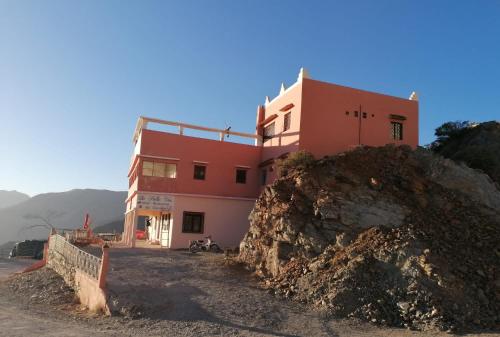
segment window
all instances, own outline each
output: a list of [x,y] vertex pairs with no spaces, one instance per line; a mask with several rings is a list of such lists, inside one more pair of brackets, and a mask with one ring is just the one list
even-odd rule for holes
[[291,112],[289,112],[284,115],[284,122],[283,131],[286,131],[290,129],[291,123]]
[[142,172],[143,176],[153,176],[153,171],[154,163],[149,161],[144,161],[143,163]]
[[158,177],[164,177],[165,175],[165,163],[155,162],[154,161],[153,176]]
[[402,140],[403,138],[403,124],[398,122],[391,122],[391,138],[394,140]]
[[183,215],[183,219],[182,232],[185,233],[203,233],[204,229],[204,213],[196,212],[184,212]]
[[275,134],[275,124],[273,121],[273,123],[265,127],[264,130],[263,140],[265,141],[272,138]]
[[145,161],[144,160],[142,172],[143,176],[165,177],[170,178],[176,178],[176,172],[177,164],[157,162]]
[[266,185],[267,181],[267,169],[262,169],[261,172],[261,185]]
[[362,115],[363,118],[367,118],[367,113],[365,112],[363,112]]
[[358,117],[358,111],[354,111],[354,117]]
[[172,164],[168,163],[166,164],[165,173],[165,177],[170,178],[176,178],[176,170],[177,166],[176,164]]
[[205,180],[206,176],[206,166],[202,165],[194,165],[194,179],[199,180]]
[[349,115],[349,111],[346,111],[345,114],[347,117]]
[[236,183],[242,184],[246,184],[247,169],[237,169],[236,172]]

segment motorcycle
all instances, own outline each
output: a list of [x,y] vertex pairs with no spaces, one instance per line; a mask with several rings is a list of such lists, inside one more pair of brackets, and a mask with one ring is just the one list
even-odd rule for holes
[[190,252],[195,253],[201,251],[208,251],[216,253],[222,252],[222,250],[216,242],[212,240],[211,236],[208,236],[204,238],[207,240],[194,240],[190,241],[189,250]]

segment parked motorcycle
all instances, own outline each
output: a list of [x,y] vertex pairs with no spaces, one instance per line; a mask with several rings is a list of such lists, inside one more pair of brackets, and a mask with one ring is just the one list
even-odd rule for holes
[[212,240],[211,236],[208,236],[204,238],[207,240],[192,240],[190,243],[189,248],[190,252],[195,253],[201,251],[208,251],[216,253],[222,252],[222,250],[216,242]]

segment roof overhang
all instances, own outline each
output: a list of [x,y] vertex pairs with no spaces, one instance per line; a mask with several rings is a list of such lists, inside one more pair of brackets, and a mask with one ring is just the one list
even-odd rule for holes
[[274,114],[268,117],[258,124],[259,127],[265,126],[267,124],[271,122],[277,118],[279,116],[276,114]]
[[280,111],[285,112],[283,111],[287,111],[293,108],[295,106],[293,105],[295,104],[291,103],[289,104],[288,104],[281,108]]

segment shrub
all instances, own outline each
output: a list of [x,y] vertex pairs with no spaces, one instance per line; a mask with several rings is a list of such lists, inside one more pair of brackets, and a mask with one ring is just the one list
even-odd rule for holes
[[285,158],[276,160],[276,165],[277,173],[278,177],[282,177],[287,175],[291,169],[305,169],[311,167],[315,160],[314,156],[310,153],[305,151],[298,151],[290,154]]

